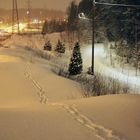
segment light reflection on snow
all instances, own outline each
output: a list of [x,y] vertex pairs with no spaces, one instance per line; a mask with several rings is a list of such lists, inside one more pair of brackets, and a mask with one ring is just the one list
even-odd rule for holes
[[17,58],[12,56],[4,55],[0,55],[0,63],[10,62],[17,61]]
[[[124,71],[123,73],[121,68],[117,66],[118,67],[113,67],[111,66],[106,58],[106,54],[104,49],[103,44],[96,44],[94,49],[95,61],[95,71],[100,73],[106,76],[117,79],[122,82],[127,84],[131,87],[136,89],[138,93],[140,90],[140,76],[136,76],[134,75],[135,71],[135,70],[131,68],[132,67],[126,68],[124,66]],[[92,52],[92,46],[90,45],[85,46],[87,47],[82,48],[82,55],[83,59],[84,67],[86,67],[86,69],[91,66]]]

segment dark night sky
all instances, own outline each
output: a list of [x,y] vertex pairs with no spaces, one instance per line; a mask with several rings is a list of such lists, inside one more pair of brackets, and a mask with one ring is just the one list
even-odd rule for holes
[[[65,11],[69,4],[72,0],[30,0],[31,2],[31,7],[34,8],[45,8],[54,9],[61,10]],[[11,4],[12,6],[12,0],[0,0],[0,8],[7,8],[5,9],[9,8],[8,9],[12,7]],[[21,8],[26,8],[27,6],[27,0],[17,0],[18,4],[18,7]],[[79,1],[81,0],[76,0]]]

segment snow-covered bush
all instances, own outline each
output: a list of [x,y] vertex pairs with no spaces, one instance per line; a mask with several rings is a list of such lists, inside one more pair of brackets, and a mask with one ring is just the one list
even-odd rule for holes
[[118,80],[112,78],[106,77],[98,73],[95,73],[94,77],[86,73],[84,73],[77,75],[69,75],[68,71],[67,73],[68,65],[64,64],[55,64],[57,65],[53,65],[52,70],[54,72],[58,75],[61,76],[71,79],[80,83],[83,91],[83,95],[86,97],[91,96],[98,96],[112,94],[126,94],[130,92],[130,89],[128,85],[127,84],[123,84]]
[[33,54],[34,55],[41,58],[48,60],[52,60],[50,59],[53,58],[53,54],[52,56],[51,53],[47,52],[44,52],[44,51],[37,48],[32,48],[28,46],[25,46],[24,49],[32,52]]
[[112,78],[106,77],[100,74],[97,73],[93,76],[91,76],[87,74],[78,75],[78,76],[72,78],[74,79],[81,83],[82,86],[81,86],[84,92],[84,95],[87,96],[97,96],[111,94],[121,94],[125,93],[125,94],[129,92],[130,89],[129,88],[127,84],[123,84],[119,82],[121,81]]
[[67,77],[68,78],[69,77],[68,68],[67,64],[60,64],[56,63],[58,64],[53,65],[51,69],[53,72],[60,76]]

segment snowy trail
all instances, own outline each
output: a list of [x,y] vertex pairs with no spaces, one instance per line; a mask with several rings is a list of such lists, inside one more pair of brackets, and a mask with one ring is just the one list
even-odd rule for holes
[[[134,75],[135,71],[130,69],[125,69],[124,67],[125,71],[124,69],[125,72],[122,72],[121,68],[115,68],[110,65],[108,61],[107,59],[106,61],[106,54],[104,49],[103,44],[96,44],[95,49],[95,71],[96,71],[108,77],[110,77],[116,79],[117,79],[122,82],[128,85],[132,88],[135,93],[140,93],[140,76],[136,76]],[[82,49],[83,60],[84,62],[85,69],[86,71],[88,67],[91,66],[92,50],[90,45],[83,48]]]
[[75,120],[85,127],[92,131],[96,137],[100,139],[101,140],[125,140],[124,138],[120,138],[119,136],[113,134],[113,130],[108,129],[103,126],[97,124],[92,121],[86,116],[84,115],[80,112],[79,111],[74,103],[72,106],[64,105],[63,106],[65,110],[73,116]]
[[30,63],[27,63],[26,66],[24,74],[26,77],[26,78],[30,80],[35,87],[36,89],[37,87],[37,92],[40,99],[40,103],[45,104],[46,104],[47,101],[48,103],[48,98],[45,96],[46,92],[36,80],[34,80],[31,74],[31,70]]
[[48,92],[44,90],[38,81],[34,80],[34,78],[32,76],[31,71],[31,67],[29,62],[26,64],[25,75],[33,84],[38,90],[39,94],[40,102],[41,104],[45,104],[50,106],[54,106],[58,107],[59,106],[72,116],[75,121],[79,123],[86,128],[92,131],[92,133],[98,138],[96,139],[103,140],[126,140],[122,138],[119,138],[119,136],[113,134],[113,130],[108,129],[103,126],[97,124],[91,121],[88,117],[84,115],[80,112],[79,111],[76,106],[75,104],[71,105],[69,105],[65,103],[49,102],[49,100],[46,93]]
[[[0,139],[5,140],[21,140],[26,139],[35,140],[42,139],[40,140],[50,139],[54,140],[58,139],[63,140],[71,140],[71,138],[75,140],[80,139],[84,140],[87,139],[91,140],[96,138],[96,136],[79,124],[74,122],[76,121],[71,118],[61,105],[58,103],[54,106],[53,102],[48,102],[47,92],[50,95],[54,94],[45,89],[49,87],[47,84],[44,90],[44,86],[33,74],[34,70],[33,63],[32,65],[24,59],[19,58],[12,55],[12,57],[10,54],[12,50],[8,49],[0,49],[0,78],[1,76],[0,85],[0,131],[1,129],[0,135]],[[69,87],[70,82],[66,83],[64,79],[64,81]],[[26,55],[24,56],[27,58],[30,56]],[[46,80],[50,77],[46,76]],[[61,86],[61,79],[59,83]],[[62,91],[56,91],[59,93]],[[78,129],[81,132],[77,132]],[[45,70],[46,74],[48,72]],[[42,74],[45,76],[45,73]],[[8,84],[6,84],[8,80]],[[55,133],[56,135],[52,134]]]

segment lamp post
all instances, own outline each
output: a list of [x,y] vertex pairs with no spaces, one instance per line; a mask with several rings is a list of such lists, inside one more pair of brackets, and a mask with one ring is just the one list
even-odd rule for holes
[[[90,19],[92,23],[92,57],[91,66],[88,72],[89,74],[94,75],[94,71],[95,67],[94,69],[95,65],[94,60],[95,62],[94,55],[94,51],[95,37],[95,4],[96,4],[95,0],[93,0],[93,6],[92,19]],[[89,19],[85,17],[84,13],[80,13],[79,16],[80,19],[88,20],[86,19],[90,20]]]
[[15,31],[15,27],[17,27],[17,33],[19,34],[20,33],[19,24],[19,20],[18,9],[17,0],[13,0],[12,7],[12,34],[15,33],[16,29]]
[[91,70],[91,74],[94,75],[94,65],[95,67],[94,58],[94,50],[95,36],[95,0],[93,0],[93,10],[92,14],[93,12],[92,19],[92,61]]

